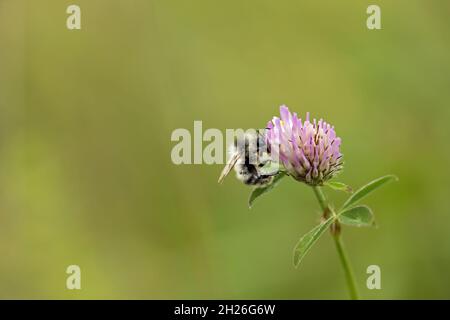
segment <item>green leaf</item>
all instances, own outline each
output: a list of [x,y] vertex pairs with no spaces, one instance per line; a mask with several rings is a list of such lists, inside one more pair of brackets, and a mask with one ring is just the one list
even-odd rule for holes
[[357,206],[352,208],[344,210],[339,215],[339,222],[346,225],[360,227],[367,227],[374,226],[374,217],[373,213],[369,207],[365,206]]
[[353,191],[351,187],[343,183],[339,182],[331,181],[327,181],[329,182],[325,182],[324,186],[325,185],[335,190],[342,191],[349,193],[352,193]]
[[304,257],[313,245],[335,220],[336,218],[335,216],[331,216],[326,220],[321,223],[315,227],[302,237],[296,245],[294,249],[293,257],[294,259],[294,266],[297,268]]
[[362,187],[349,197],[342,207],[341,211],[350,207],[354,205],[364,198],[370,193],[385,184],[392,181],[397,181],[398,179],[396,176],[392,175],[387,175],[372,181]]
[[270,191],[275,187],[276,187],[279,182],[286,174],[282,172],[280,173],[274,177],[274,179],[272,183],[266,186],[262,187],[258,187],[254,189],[250,195],[248,202],[249,208],[251,208],[255,200],[264,194]]

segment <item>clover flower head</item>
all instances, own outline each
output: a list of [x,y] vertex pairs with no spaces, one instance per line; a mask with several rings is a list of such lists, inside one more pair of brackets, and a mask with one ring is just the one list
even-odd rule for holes
[[273,159],[275,159],[283,165],[287,173],[297,180],[313,186],[320,185],[337,174],[343,168],[342,155],[340,152],[341,138],[337,137],[333,126],[332,126],[321,119],[317,122],[315,118],[311,123],[307,112],[305,122],[298,118],[296,113],[291,113],[285,105],[280,107],[280,118],[275,117],[267,124],[266,141]]

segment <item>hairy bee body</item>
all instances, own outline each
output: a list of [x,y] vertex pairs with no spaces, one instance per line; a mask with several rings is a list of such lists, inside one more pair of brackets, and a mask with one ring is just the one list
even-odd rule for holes
[[[236,174],[237,179],[241,181],[246,185],[263,186],[268,184],[272,182],[274,176],[262,174],[260,171],[263,166],[270,160],[270,156],[267,154],[257,155],[256,162],[251,162],[249,151],[244,152],[246,153],[240,153],[240,156],[236,163],[234,167]],[[230,147],[230,154],[236,154],[240,152],[236,148]],[[258,152],[261,150],[257,150]]]
[[229,148],[229,161],[222,172],[218,182],[221,182],[233,167],[235,171],[237,179],[243,182],[244,184],[258,187],[262,187],[268,185],[273,181],[275,173],[267,174],[262,172],[261,170],[267,163],[271,161],[264,138],[265,137],[256,131],[254,132],[246,132],[241,143],[236,143]]

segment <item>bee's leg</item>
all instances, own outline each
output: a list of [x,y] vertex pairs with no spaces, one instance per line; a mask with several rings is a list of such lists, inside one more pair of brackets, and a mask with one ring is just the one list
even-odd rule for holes
[[266,178],[272,177],[278,175],[280,172],[280,170],[276,170],[269,172],[265,172],[265,173],[260,175],[261,177]]

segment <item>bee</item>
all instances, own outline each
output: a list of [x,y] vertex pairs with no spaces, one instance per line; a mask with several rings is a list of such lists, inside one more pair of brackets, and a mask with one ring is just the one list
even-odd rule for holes
[[250,186],[263,187],[272,183],[275,175],[277,175],[279,171],[277,169],[267,170],[263,170],[264,167],[271,162],[272,158],[268,151],[264,136],[261,132],[256,130],[254,131],[248,130],[244,135],[235,140],[234,144],[229,147],[229,159],[220,176],[217,182],[222,183],[224,179],[234,167],[237,179]]

